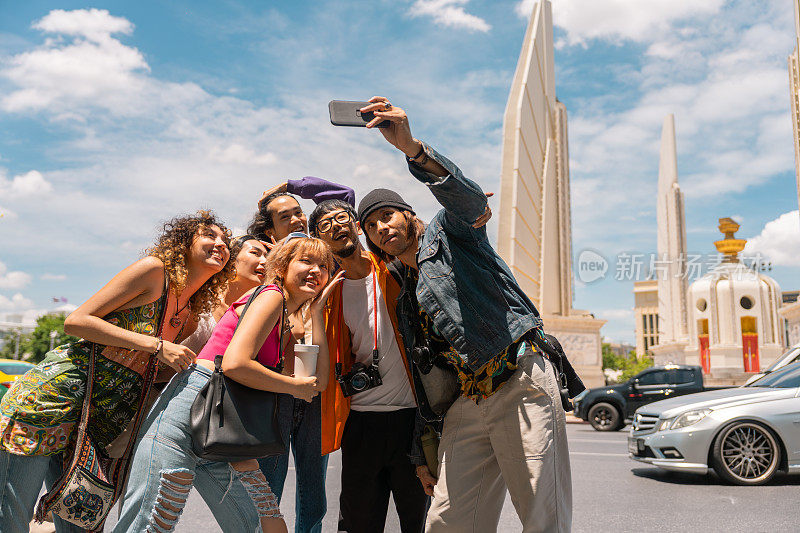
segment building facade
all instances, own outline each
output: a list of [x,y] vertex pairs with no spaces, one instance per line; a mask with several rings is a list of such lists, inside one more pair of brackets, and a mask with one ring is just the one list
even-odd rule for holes
[[651,348],[659,342],[659,317],[658,294],[658,280],[646,280],[634,282],[634,314],[636,341],[635,351],[638,357],[642,357],[650,352]]
[[[798,194],[798,203],[800,207],[800,0],[794,0],[794,19],[796,31],[794,52],[788,58],[790,89],[790,105],[793,128],[793,134],[796,168],[796,175]],[[784,328],[787,344],[792,346],[800,342],[800,301],[786,302],[780,311],[781,316],[784,321]]]

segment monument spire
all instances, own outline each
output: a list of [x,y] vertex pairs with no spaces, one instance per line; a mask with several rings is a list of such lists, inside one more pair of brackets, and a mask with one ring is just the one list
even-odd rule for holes
[[797,188],[798,192],[798,203],[800,206],[800,0],[794,0],[794,19],[796,31],[794,52],[789,56],[788,61],[791,100],[790,105],[793,125]]
[[[681,362],[682,347],[673,345],[685,342],[688,338],[687,315],[687,299],[688,281],[686,277],[686,244],[683,194],[678,183],[677,156],[675,134],[674,115],[670,114],[665,117],[662,130],[658,183],[657,212],[658,231],[657,236],[657,261],[653,272],[658,282],[659,348],[666,348],[672,346],[665,355],[664,361]],[[662,351],[654,348],[654,355]]]
[[662,130],[660,153],[659,175],[658,180],[659,194],[670,189],[673,183],[678,184],[677,161],[677,156],[675,136],[674,114],[669,114],[664,119]]
[[540,0],[533,8],[510,89],[504,117],[498,238],[498,252],[508,265],[521,287],[538,308],[548,332],[558,337],[572,363],[588,386],[603,385],[600,330],[605,321],[597,319],[590,313],[572,308],[572,262],[567,114],[566,106],[557,100],[555,85],[552,9],[550,0]]
[[[555,288],[542,284],[543,268],[543,250],[558,250],[557,233],[546,233],[544,227],[545,189],[552,194],[547,206],[554,206],[556,189],[553,185],[556,172],[556,107],[552,31],[552,15],[550,2],[545,0],[534,5],[521,49],[504,116],[501,173],[500,207],[498,215],[498,251],[511,268],[521,287],[537,307],[541,307],[543,298],[551,303],[562,300],[553,291],[561,292],[560,278]],[[548,209],[548,215],[556,214],[553,209]]]
[[796,43],[800,46],[800,0],[794,0],[794,18],[796,33]]

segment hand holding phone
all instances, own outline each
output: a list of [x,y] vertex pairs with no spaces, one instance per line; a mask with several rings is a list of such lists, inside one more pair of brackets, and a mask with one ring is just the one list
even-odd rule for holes
[[[366,127],[366,124],[375,118],[374,112],[361,113],[360,109],[369,105],[371,102],[359,101],[346,101],[334,100],[329,102],[329,106],[330,120],[333,125],[339,126]],[[380,128],[387,128],[391,124],[387,119],[374,126]]]

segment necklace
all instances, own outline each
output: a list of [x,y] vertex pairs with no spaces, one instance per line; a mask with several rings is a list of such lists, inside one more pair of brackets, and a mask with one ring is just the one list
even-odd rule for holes
[[178,311],[178,298],[176,295],[175,306],[176,310],[173,314],[169,321],[170,325],[174,328],[177,328],[183,325],[183,321],[177,316],[186,309],[189,304],[191,300],[187,300],[186,304]]

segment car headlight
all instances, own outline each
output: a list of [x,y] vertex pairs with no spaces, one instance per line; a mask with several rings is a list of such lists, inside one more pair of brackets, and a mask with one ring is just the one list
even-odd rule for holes
[[675,419],[674,418],[670,418],[660,421],[660,422],[657,428],[657,431],[663,431],[669,429],[670,426]]
[[670,429],[678,429],[692,425],[700,421],[708,415],[711,411],[711,409],[698,409],[686,412],[675,418],[674,422],[670,425]]

